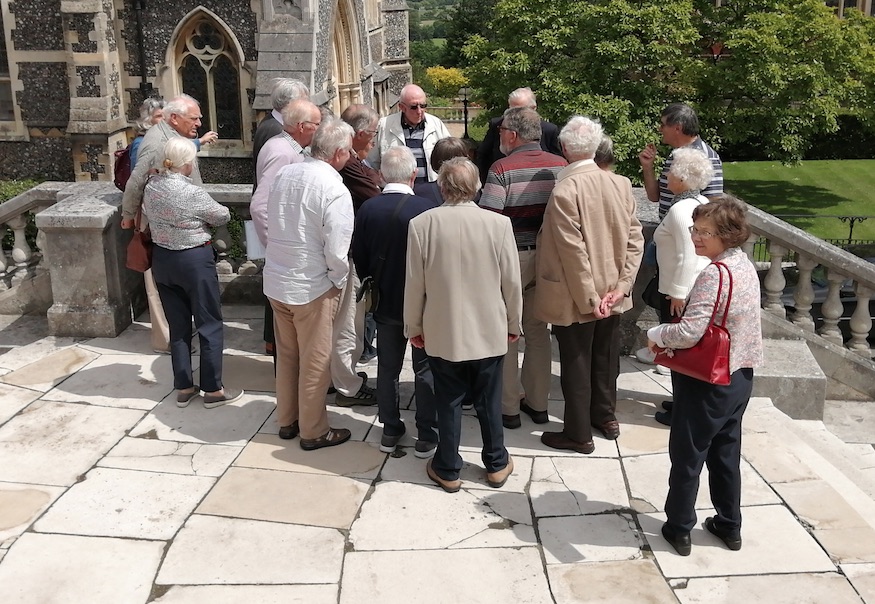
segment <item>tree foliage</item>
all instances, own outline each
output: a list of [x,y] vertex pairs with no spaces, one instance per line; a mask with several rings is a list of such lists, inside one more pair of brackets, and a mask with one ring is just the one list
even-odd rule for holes
[[[843,111],[859,111],[871,117],[875,90],[875,24],[855,11],[839,21],[821,0],[734,0],[716,8],[709,0],[497,0],[492,18],[473,32],[463,49],[467,74],[487,106],[497,112],[505,107],[507,94],[516,87],[529,85],[538,95],[540,113],[561,125],[574,113],[600,118],[614,139],[622,173],[638,176],[637,153],[646,142],[656,142],[659,110],[672,101],[690,102],[701,114],[705,136],[712,144],[756,140],[769,158],[791,162],[800,158],[815,138],[836,128],[836,116]],[[722,46],[715,61],[711,45],[719,42]]]
[[426,77],[434,93],[441,97],[453,98],[457,96],[460,88],[468,85],[468,79],[460,69],[456,68],[446,68],[442,66],[434,66],[426,69]]
[[450,13],[449,20],[445,30],[446,44],[441,63],[448,67],[464,67],[468,64],[462,50],[469,37],[475,33],[483,32],[493,19],[496,0],[459,0]]

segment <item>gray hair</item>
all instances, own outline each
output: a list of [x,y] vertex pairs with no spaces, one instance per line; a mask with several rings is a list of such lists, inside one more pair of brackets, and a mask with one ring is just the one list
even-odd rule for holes
[[319,108],[310,101],[306,99],[294,99],[284,106],[281,112],[283,119],[283,125],[288,127],[311,120],[312,112]]
[[405,184],[409,183],[417,167],[416,161],[410,149],[405,146],[393,146],[383,153],[381,161],[380,172],[387,183],[401,183]]
[[332,159],[337,151],[341,149],[352,149],[352,138],[354,134],[352,127],[348,124],[337,118],[327,118],[322,121],[320,126],[316,131],[310,146],[312,156],[323,161],[328,161]]
[[528,142],[533,142],[540,141],[542,133],[540,122],[540,118],[536,111],[527,107],[512,107],[504,112],[502,126],[507,129],[516,132],[521,140]]
[[137,131],[144,132],[153,126],[152,119],[155,112],[164,108],[165,107],[165,103],[164,99],[157,97],[149,97],[142,102],[139,111],[139,118],[136,122]]
[[292,78],[273,78],[271,85],[271,102],[273,109],[280,111],[293,100],[302,99],[309,99],[310,93],[308,87],[300,80]]
[[691,190],[701,191],[707,187],[713,176],[713,168],[711,162],[705,154],[698,149],[688,148],[678,148],[672,154],[672,162],[669,172],[679,179]]
[[561,131],[559,137],[571,161],[593,157],[603,137],[603,128],[599,122],[583,116],[573,116]]
[[478,168],[469,159],[462,157],[454,157],[444,162],[437,177],[438,187],[445,202],[449,204],[455,204],[473,200],[480,187],[479,174]]
[[511,92],[508,97],[508,105],[512,107],[526,107],[532,109],[536,109],[537,105],[535,95],[530,87],[521,87],[523,88],[518,88]]
[[605,135],[602,140],[597,149],[594,156],[594,162],[602,169],[610,169],[616,162],[616,158],[613,151],[613,141],[611,137]]
[[682,133],[688,136],[697,136],[699,133],[699,121],[696,112],[688,105],[684,103],[672,103],[662,110],[661,116],[666,118],[666,125],[680,125]]
[[200,104],[196,99],[186,94],[181,94],[169,101],[165,104],[164,109],[165,114],[169,116],[173,114],[186,116],[188,110],[193,105],[199,108]]
[[163,147],[163,157],[162,166],[166,170],[177,172],[185,165],[194,161],[197,151],[193,141],[187,138],[180,136],[172,136]]
[[341,115],[341,119],[350,125],[356,133],[369,129],[370,126],[379,116],[378,112],[368,105],[360,104],[353,104],[346,108]]

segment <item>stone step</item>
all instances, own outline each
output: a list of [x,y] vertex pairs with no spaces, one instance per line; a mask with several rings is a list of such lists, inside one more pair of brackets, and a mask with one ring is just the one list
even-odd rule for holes
[[783,340],[767,338],[763,340],[764,354],[764,365],[756,369],[753,388],[753,396],[769,397],[776,407],[794,419],[822,420],[827,380],[817,361],[804,341],[800,340]]

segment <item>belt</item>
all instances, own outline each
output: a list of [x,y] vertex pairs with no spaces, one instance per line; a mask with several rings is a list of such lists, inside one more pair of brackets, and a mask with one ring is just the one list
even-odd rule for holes
[[534,250],[536,249],[536,245],[529,245],[527,246],[518,246],[518,251],[529,251]]

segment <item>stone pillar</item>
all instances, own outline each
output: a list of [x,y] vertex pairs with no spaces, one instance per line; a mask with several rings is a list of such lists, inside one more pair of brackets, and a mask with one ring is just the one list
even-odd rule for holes
[[36,225],[45,235],[46,257],[51,278],[53,302],[47,313],[49,333],[56,336],[91,337],[115,337],[132,323],[132,317],[145,309],[145,296],[142,275],[125,268],[126,247],[132,232],[120,229],[121,194],[108,183],[88,191],[78,190],[71,196],[60,195],[57,203],[36,215]]
[[273,78],[280,77],[298,78],[313,90],[314,50],[313,15],[309,0],[262,0],[262,17],[259,21],[257,36],[257,66],[256,89],[253,110],[269,112],[272,108],[270,100],[270,83]]
[[113,27],[116,16],[115,3],[99,0],[61,0],[61,12],[64,24],[65,48],[68,58],[67,68],[70,93],[70,120],[67,130],[72,142],[75,177],[77,181],[112,180],[114,151],[127,145],[126,131],[128,124],[122,110],[121,64]]
[[389,74],[389,92],[397,97],[404,85],[412,82],[412,69],[410,63],[408,20],[408,6],[405,0],[384,0],[383,4],[384,24],[384,58],[383,67]]

